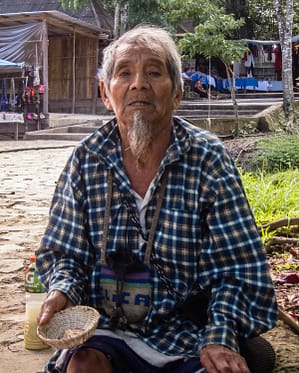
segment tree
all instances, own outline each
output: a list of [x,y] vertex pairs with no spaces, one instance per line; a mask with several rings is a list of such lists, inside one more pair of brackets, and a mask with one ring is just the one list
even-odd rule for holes
[[120,33],[121,23],[120,18],[121,20],[121,5],[119,1],[115,0],[114,5],[115,5],[114,14],[114,24],[113,35],[115,39],[119,37]]
[[184,37],[179,41],[179,47],[186,56],[193,58],[197,54],[201,54],[207,58],[216,57],[220,58],[225,65],[227,76],[230,82],[230,88],[235,116],[235,129],[234,133],[236,137],[239,132],[238,106],[235,93],[234,78],[231,66],[233,60],[239,60],[243,55],[246,48],[244,42],[231,40],[230,34],[243,25],[244,21],[240,19],[236,20],[232,15],[228,15],[224,13],[224,9],[217,6],[210,1],[180,0],[167,1],[169,9],[169,21],[177,24],[185,18],[192,18],[195,24],[194,33],[186,33]]
[[[166,17],[157,0],[104,0],[106,1],[101,1],[102,5],[114,15],[114,28],[113,32],[114,38],[118,38],[121,32],[121,29],[127,30],[143,22],[154,24],[159,26],[168,27]],[[72,9],[75,10],[83,8],[84,6],[93,5],[93,3],[100,0],[59,0],[64,8]]]
[[254,25],[249,2],[248,0],[226,0],[222,1],[224,9],[226,14],[234,14],[235,19],[244,19],[244,24],[234,30],[233,35],[232,33],[231,38],[236,40],[245,39],[249,39],[253,38],[254,32]]
[[[113,35],[115,39],[119,36],[120,32],[121,7],[127,1],[121,0],[103,0],[101,2],[104,7],[111,12],[113,12],[114,16],[114,20]],[[99,0],[59,0],[59,1],[64,9],[67,9],[76,10],[84,8],[86,6],[93,6],[94,2],[99,2]]]
[[293,0],[274,0],[274,4],[276,13],[281,47],[282,61],[282,70],[283,92],[283,105],[286,122],[286,130],[291,133],[296,132],[296,121],[294,109],[293,77],[292,68],[292,39],[293,17]]
[[[264,39],[275,40],[279,37],[278,32],[277,23],[277,19],[274,1],[272,0],[247,0],[249,7],[249,16],[253,23],[254,28],[253,29],[255,38]],[[293,27],[293,33],[298,35],[299,31],[299,8],[298,6],[293,9],[294,20]],[[282,4],[286,2],[285,0],[278,1]]]
[[248,0],[249,8],[250,12],[249,13],[249,18],[251,19],[253,26],[253,35],[255,39],[268,40],[277,40],[278,38],[277,20],[276,19],[275,10],[273,4],[273,0]]
[[157,0],[128,0],[127,3],[127,16],[125,22],[125,28],[130,29],[138,24],[146,22],[154,25],[161,26],[167,28],[168,26],[165,13],[161,8]]
[[297,7],[294,9],[292,0],[248,0],[244,1],[226,0],[220,1],[226,4],[226,11],[232,10],[234,13],[241,11],[237,6],[236,12],[233,10],[236,3],[248,3],[249,7],[248,17],[246,23],[253,21],[253,38],[265,40],[280,40],[282,56],[282,71],[283,93],[283,107],[286,119],[286,129],[291,132],[295,131],[295,119],[294,105],[293,82],[292,59],[292,32],[299,33],[299,8]]

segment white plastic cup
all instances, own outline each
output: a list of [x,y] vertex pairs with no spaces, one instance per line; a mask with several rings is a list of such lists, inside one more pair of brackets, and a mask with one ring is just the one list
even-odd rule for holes
[[31,293],[27,292],[25,297],[26,299],[25,322],[24,329],[24,345],[26,349],[35,350],[39,350],[48,348],[50,347],[40,340],[37,334],[37,325],[38,327],[37,319],[41,310],[41,306],[47,294],[45,293]]

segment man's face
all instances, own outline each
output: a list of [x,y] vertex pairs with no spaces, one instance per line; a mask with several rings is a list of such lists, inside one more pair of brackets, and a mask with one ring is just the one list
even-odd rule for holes
[[107,108],[113,109],[117,118],[120,129],[128,130],[129,126],[133,123],[136,112],[145,121],[151,124],[153,132],[162,128],[171,125],[171,119],[173,110],[177,107],[181,98],[181,92],[174,93],[172,83],[167,68],[165,54],[163,50],[158,55],[146,48],[136,47],[128,45],[124,45],[118,49],[115,59],[115,65],[110,84],[110,91],[107,92],[102,83],[101,87],[103,100]]

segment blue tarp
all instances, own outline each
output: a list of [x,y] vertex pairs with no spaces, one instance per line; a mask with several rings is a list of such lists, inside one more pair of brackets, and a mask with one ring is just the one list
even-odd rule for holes
[[3,72],[16,72],[21,70],[23,66],[23,63],[16,63],[9,61],[1,59],[0,60],[0,73]]
[[299,34],[292,37],[292,42],[298,42],[299,40]]

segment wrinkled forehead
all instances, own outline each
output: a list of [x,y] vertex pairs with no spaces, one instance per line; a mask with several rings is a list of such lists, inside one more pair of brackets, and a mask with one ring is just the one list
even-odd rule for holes
[[163,63],[167,64],[167,58],[165,50],[162,46],[158,45],[154,45],[148,46],[141,43],[135,43],[123,43],[117,46],[114,57],[114,64],[121,58],[129,58],[135,56],[144,55],[151,59],[159,61]]

